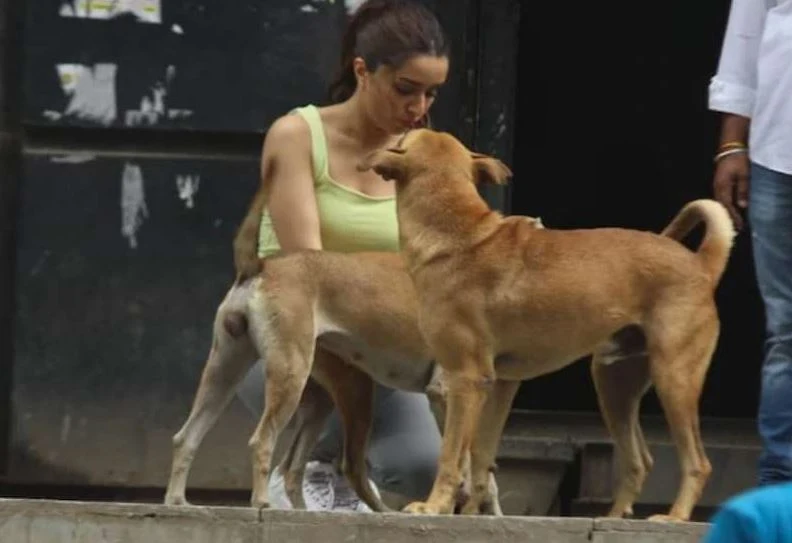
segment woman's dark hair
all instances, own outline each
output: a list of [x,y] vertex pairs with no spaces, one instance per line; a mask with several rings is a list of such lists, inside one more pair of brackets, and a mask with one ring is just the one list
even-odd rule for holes
[[437,56],[447,56],[449,52],[449,44],[441,26],[432,12],[423,5],[414,0],[367,0],[355,12],[349,21],[341,45],[341,61],[340,70],[329,87],[329,98],[332,103],[338,103],[346,100],[355,92],[356,80],[353,68],[353,60],[357,57],[363,58],[369,71],[373,72],[382,64],[396,68],[413,56],[423,54]]

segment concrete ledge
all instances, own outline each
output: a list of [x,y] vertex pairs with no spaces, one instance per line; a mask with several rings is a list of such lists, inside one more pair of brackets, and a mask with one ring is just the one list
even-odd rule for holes
[[643,520],[626,520],[599,518],[594,520],[592,538],[592,543],[626,543],[637,542],[646,543],[699,542],[709,527],[709,523],[676,523],[654,522]]
[[205,507],[169,507],[161,505],[32,500],[0,499],[0,543],[209,543],[220,542],[251,543],[303,543],[310,540],[328,543],[368,542],[391,543],[410,541],[425,543],[484,543],[494,542],[581,543],[591,541],[598,543],[698,543],[706,528],[706,524],[659,524],[642,521],[620,521],[599,519],[524,517],[414,517],[401,514],[358,514],[271,510],[259,512],[249,508]]

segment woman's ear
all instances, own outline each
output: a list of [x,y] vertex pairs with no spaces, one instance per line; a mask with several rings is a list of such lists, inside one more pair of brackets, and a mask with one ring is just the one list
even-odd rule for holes
[[359,57],[355,57],[352,62],[352,67],[357,83],[360,88],[364,88],[367,86],[369,73],[365,62],[363,58]]

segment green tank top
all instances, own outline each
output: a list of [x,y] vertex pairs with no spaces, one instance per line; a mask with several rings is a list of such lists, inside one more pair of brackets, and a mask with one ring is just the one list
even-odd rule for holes
[[[341,252],[376,251],[399,251],[399,237],[395,196],[372,197],[338,183],[329,176],[328,151],[322,122],[317,106],[308,105],[295,110],[309,125],[311,138],[313,175],[320,225],[320,232],[323,249]],[[258,255],[263,258],[280,250],[268,210],[264,209],[259,232]]]

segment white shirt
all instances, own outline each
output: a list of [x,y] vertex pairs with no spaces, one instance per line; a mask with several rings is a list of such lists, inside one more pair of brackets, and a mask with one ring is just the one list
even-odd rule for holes
[[709,106],[711,110],[740,115],[751,119],[749,141],[751,160],[769,169],[792,175],[792,0],[732,0],[729,17],[717,72],[709,84]]

